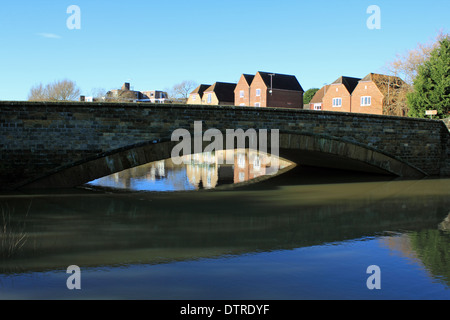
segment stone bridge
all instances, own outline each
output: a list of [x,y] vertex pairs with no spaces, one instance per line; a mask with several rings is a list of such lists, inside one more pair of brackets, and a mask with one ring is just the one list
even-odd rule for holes
[[227,129],[279,129],[280,156],[301,165],[337,168],[393,175],[403,177],[450,176],[450,132],[442,121],[346,113],[285,109],[239,107],[101,103],[59,102],[0,102],[0,179],[3,188],[61,188],[77,186],[101,177],[149,162],[170,158],[172,149],[178,142],[170,141],[174,129],[184,128],[193,133],[195,121],[202,121],[203,132],[212,127],[223,132]]

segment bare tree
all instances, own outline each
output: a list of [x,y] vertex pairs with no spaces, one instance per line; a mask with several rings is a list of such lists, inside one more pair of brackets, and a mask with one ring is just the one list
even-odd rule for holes
[[99,101],[104,100],[107,94],[107,91],[103,88],[95,88],[91,90],[91,94],[94,100],[95,101]]
[[184,103],[188,100],[189,95],[198,85],[195,81],[189,80],[185,80],[178,84],[175,84],[169,92],[169,98],[174,101],[178,101],[179,102]]
[[387,115],[398,116],[406,116],[408,112],[407,97],[408,91],[409,93],[412,87],[398,77],[392,76],[380,75],[374,79],[378,87],[385,98],[383,101],[383,114]]
[[402,78],[408,85],[412,86],[418,70],[419,66],[429,59],[432,51],[439,45],[439,41],[448,35],[441,30],[434,39],[428,43],[423,44],[419,43],[416,48],[410,50],[403,54],[397,54],[396,59],[392,61],[388,62],[384,68],[390,75],[396,76]]
[[383,68],[385,73],[390,76],[380,79],[387,91],[383,93],[388,97],[385,102],[384,109],[384,114],[405,116],[408,112],[407,95],[413,91],[413,84],[418,72],[419,66],[423,65],[430,57],[432,52],[439,44],[440,40],[449,36],[441,30],[433,40],[425,44],[419,43],[416,48],[410,50],[403,54],[397,54],[396,59],[387,63]]
[[33,101],[74,101],[78,100],[80,94],[80,90],[77,86],[76,83],[70,80],[65,79],[63,80],[59,80],[44,86],[41,84],[32,87],[28,96],[28,100]]
[[28,100],[33,101],[43,101],[48,100],[48,96],[46,92],[46,88],[41,83],[31,88],[28,96]]

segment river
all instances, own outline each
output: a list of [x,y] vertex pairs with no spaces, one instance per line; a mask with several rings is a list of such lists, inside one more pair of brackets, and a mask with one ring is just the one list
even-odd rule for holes
[[[239,160],[233,172],[224,173],[214,164],[210,176],[204,166],[198,170],[170,168],[162,162],[111,177],[72,190],[31,190],[0,194],[1,215],[0,299],[152,299],[156,300],[203,299],[268,299],[281,300],[324,299],[421,299],[450,300],[450,179],[405,180],[389,177],[298,166],[283,166],[284,173],[267,179],[255,173],[258,163],[253,161],[253,169],[246,168],[247,175],[238,174]],[[67,267],[77,265],[80,271],[77,280],[81,289],[69,290]],[[142,184],[142,170],[148,182]],[[220,172],[228,179],[219,179]]]

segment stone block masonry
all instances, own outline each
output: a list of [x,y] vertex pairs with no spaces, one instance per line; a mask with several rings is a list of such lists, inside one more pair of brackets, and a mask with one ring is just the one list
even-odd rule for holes
[[[313,146],[300,143],[295,147],[287,142],[281,148],[325,154],[323,141],[333,141],[333,155],[353,160],[358,159],[358,154],[352,159],[339,153],[353,145],[364,151],[365,162],[389,171],[394,164],[381,159],[385,156],[396,161],[395,167],[400,163],[425,175],[436,176],[449,173],[449,132],[442,121],[335,112],[288,109],[216,106],[100,103],[65,102],[0,102],[0,174],[3,186],[17,186],[50,174],[130,150],[169,141],[174,130],[184,128],[193,131],[194,121],[203,121],[203,129],[216,128],[223,132],[227,129],[278,129],[290,142],[295,136],[303,142],[313,136]],[[167,145],[160,155],[154,153],[150,158],[156,160],[166,154]],[[118,168],[135,165],[122,158],[117,160],[123,162]],[[303,163],[301,157],[293,160]],[[149,158],[148,150],[142,153]],[[94,168],[84,168],[90,172]]]

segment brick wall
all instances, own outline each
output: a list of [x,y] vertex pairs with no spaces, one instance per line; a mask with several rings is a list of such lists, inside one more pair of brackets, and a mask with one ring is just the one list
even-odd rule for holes
[[[250,92],[251,106],[255,106],[256,103],[260,103],[260,107],[267,107],[267,96],[268,92],[267,87],[262,78],[257,74],[254,78],[253,80],[250,88]],[[258,89],[262,90],[259,96],[257,96],[256,91]]]
[[191,93],[189,96],[187,102],[185,103],[189,105],[191,104],[195,105],[200,104],[202,104],[202,97],[201,95],[197,93],[193,94]]
[[[333,84],[328,87],[326,94],[323,96],[322,110],[326,111],[343,112],[350,112],[351,110],[350,103],[351,105],[351,96],[343,84]],[[333,98],[342,98],[342,107],[333,107]]]
[[270,92],[267,97],[269,107],[290,108],[303,108],[303,93],[301,92],[285,90],[280,90],[274,89],[271,95]]
[[[251,101],[250,105],[255,107],[255,103],[260,103],[260,107],[281,108],[303,108],[303,94],[302,92],[287,90],[273,89],[271,94],[270,92],[270,88],[268,88],[260,76],[256,75],[251,85],[250,92]],[[262,90],[260,96],[256,96],[256,90],[258,89]],[[236,106],[240,105],[239,103],[235,103]]]
[[[249,106],[251,105],[249,99],[250,92],[250,88],[249,85],[245,79],[244,75],[242,75],[239,81],[236,86],[235,93],[235,106],[241,106],[241,105],[245,106]],[[240,94],[241,90],[242,90],[244,94],[244,98],[241,98]]]
[[[360,82],[354,90],[351,99],[352,99],[351,112],[359,113],[374,114],[383,115],[383,99],[385,98],[373,81],[368,82]],[[361,106],[361,97],[365,96],[371,96],[371,106]]]

